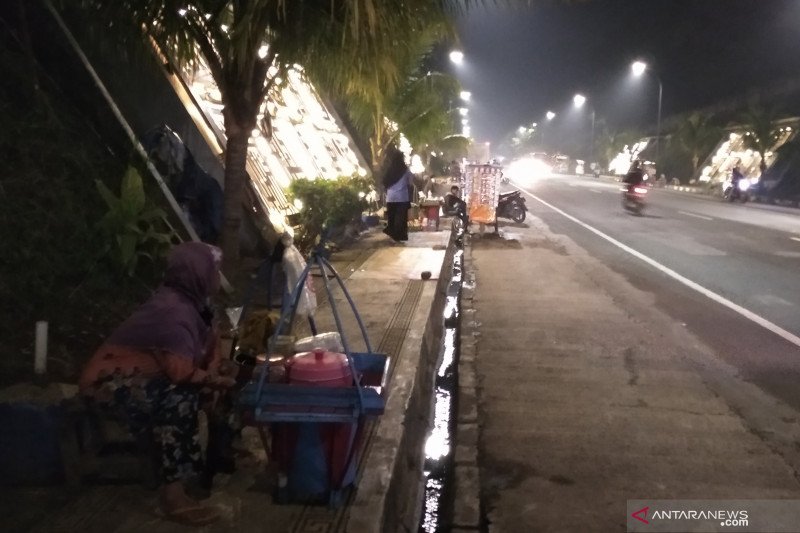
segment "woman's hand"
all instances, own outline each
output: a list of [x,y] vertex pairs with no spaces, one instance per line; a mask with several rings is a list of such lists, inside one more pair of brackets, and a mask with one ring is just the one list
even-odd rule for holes
[[239,371],[239,367],[236,363],[229,359],[223,359],[219,362],[219,366],[217,372],[220,376],[224,376],[236,378]]
[[224,375],[216,374],[208,374],[203,384],[206,387],[214,389],[228,389],[236,385],[236,379],[233,377]]

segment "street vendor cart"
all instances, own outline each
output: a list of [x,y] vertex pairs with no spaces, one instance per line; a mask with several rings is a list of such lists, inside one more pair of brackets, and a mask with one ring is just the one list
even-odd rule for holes
[[461,178],[461,186],[467,206],[469,221],[481,224],[494,224],[497,232],[496,221],[496,210],[499,198],[499,183],[502,176],[502,167],[490,164],[471,164],[466,166]]
[[[278,364],[267,361],[260,365],[253,374],[254,378],[244,386],[239,396],[238,405],[247,423],[258,427],[269,432],[271,443],[265,442],[270,460],[277,464],[278,476],[275,497],[278,502],[326,503],[334,507],[342,504],[348,491],[355,483],[365,422],[384,413],[387,375],[390,360],[386,355],[373,352],[366,330],[355,305],[341,278],[325,257],[321,247],[312,253],[283,305],[280,318],[268,343],[268,354],[272,359],[280,351],[284,352]],[[337,331],[317,334],[312,311],[303,308],[301,303],[308,288],[312,269],[319,272]],[[355,318],[366,348],[365,352],[352,352],[333,293],[336,286],[341,290]],[[285,340],[292,330],[299,308],[309,319],[313,336],[286,352]]]

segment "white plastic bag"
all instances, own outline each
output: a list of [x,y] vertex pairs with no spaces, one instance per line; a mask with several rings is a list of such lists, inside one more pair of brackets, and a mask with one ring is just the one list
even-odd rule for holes
[[[298,282],[302,273],[306,266],[306,263],[302,256],[295,246],[291,245],[285,249],[282,260],[288,286],[288,293],[291,294]],[[312,278],[309,274],[306,279],[298,303],[296,312],[300,315],[306,317],[313,315],[317,305],[316,298],[312,282]]]
[[230,307],[225,309],[226,314],[229,321],[231,325],[234,329],[238,327],[243,309],[243,307]]

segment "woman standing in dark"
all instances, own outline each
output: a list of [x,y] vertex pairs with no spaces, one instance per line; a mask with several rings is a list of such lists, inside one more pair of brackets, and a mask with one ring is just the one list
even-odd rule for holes
[[413,179],[413,175],[405,162],[403,153],[398,150],[393,150],[388,157],[390,158],[387,170],[384,175],[383,184],[386,190],[387,214],[388,222],[384,232],[396,242],[408,241],[408,211],[410,207],[410,195],[409,191]]

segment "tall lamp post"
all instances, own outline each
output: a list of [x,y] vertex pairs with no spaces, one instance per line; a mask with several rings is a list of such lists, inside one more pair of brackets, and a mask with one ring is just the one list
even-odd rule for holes
[[[545,125],[542,125],[541,132],[541,139],[542,149],[546,151],[545,138],[545,129],[546,129]],[[547,122],[552,121],[556,117],[556,113],[550,110],[548,110],[545,115]]]
[[[591,126],[590,149],[590,156],[591,160],[590,165],[594,162],[594,144],[595,124],[596,112],[593,106],[590,105],[591,109]],[[587,101],[586,97],[581,94],[576,94],[573,98],[573,103],[576,108],[582,108]]]
[[648,64],[642,61],[636,61],[631,64],[632,73],[636,77],[640,77],[648,70],[654,74],[659,86],[658,103],[657,120],[656,143],[656,169],[660,164],[660,130],[662,106],[663,86],[660,76],[652,69],[648,69]]

